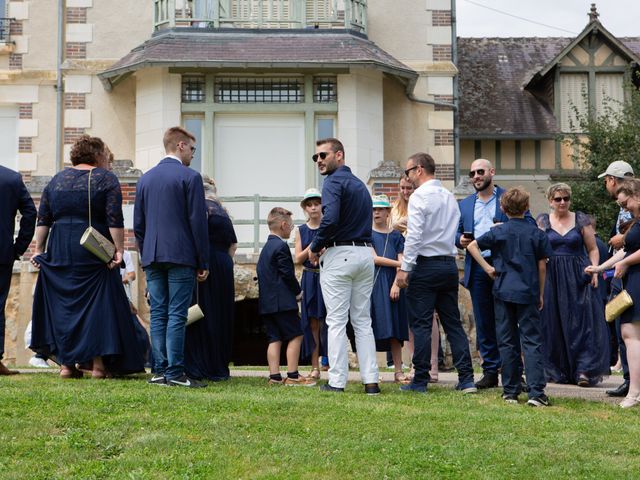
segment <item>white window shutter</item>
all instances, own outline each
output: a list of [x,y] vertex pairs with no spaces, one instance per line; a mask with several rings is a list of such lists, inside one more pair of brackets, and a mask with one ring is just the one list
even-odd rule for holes
[[579,127],[576,112],[581,117],[587,114],[588,110],[588,100],[587,96],[588,90],[588,74],[563,73],[560,77],[560,81],[561,125],[562,132],[578,131]]

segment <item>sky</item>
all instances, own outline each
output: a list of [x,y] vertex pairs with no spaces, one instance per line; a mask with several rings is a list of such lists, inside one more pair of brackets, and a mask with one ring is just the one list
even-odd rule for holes
[[[640,37],[640,0],[471,0],[456,0],[457,34],[462,37],[542,37],[556,36],[574,37],[585,28],[589,20],[587,15],[591,7],[591,3],[596,3],[599,19],[605,28],[618,37],[629,36]],[[505,12],[513,16],[505,15],[494,10]],[[524,20],[515,17],[526,18]]]

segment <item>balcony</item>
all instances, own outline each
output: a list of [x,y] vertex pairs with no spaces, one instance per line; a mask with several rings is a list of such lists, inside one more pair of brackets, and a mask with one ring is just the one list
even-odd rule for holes
[[367,0],[154,0],[154,31],[184,27],[212,29],[227,28],[254,29],[341,29],[352,30],[366,35],[367,25]]

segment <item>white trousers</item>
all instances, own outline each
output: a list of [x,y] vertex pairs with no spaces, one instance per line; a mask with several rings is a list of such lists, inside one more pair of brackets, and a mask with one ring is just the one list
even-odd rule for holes
[[326,249],[320,260],[320,282],[327,312],[326,321],[328,333],[329,384],[334,387],[345,388],[348,377],[348,363],[346,325],[350,318],[355,333],[357,353],[362,383],[378,383],[379,376],[376,355],[375,341],[371,323],[370,310],[370,301],[374,277],[374,263],[372,253],[369,247],[339,246]]

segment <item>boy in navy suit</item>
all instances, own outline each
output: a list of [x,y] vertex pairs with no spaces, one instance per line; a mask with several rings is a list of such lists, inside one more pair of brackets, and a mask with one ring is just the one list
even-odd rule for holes
[[[529,193],[518,187],[507,190],[500,198],[500,207],[510,220],[494,227],[467,246],[467,250],[490,277],[494,279],[493,290],[496,324],[502,368],[503,399],[508,403],[517,403],[521,389],[519,340],[522,344],[527,382],[529,386],[529,405],[537,407],[550,405],[544,390],[546,384],[543,365],[542,344],[542,329],[539,312],[542,308],[547,259],[552,253],[546,234],[525,220],[525,213],[529,207]],[[490,265],[482,256],[481,251],[490,249],[494,265]]]
[[[298,371],[298,362],[303,335],[300,322],[297,303],[302,294],[300,286],[296,278],[291,252],[286,242],[293,228],[292,212],[276,206],[270,212],[267,219],[270,234],[261,252],[257,265],[257,272],[259,288],[259,312],[265,325],[269,344],[267,353],[270,375],[269,384],[283,384],[289,386],[312,386],[317,383],[300,375]],[[279,361],[283,340],[288,342],[286,354],[287,360],[287,379],[281,377]]]

